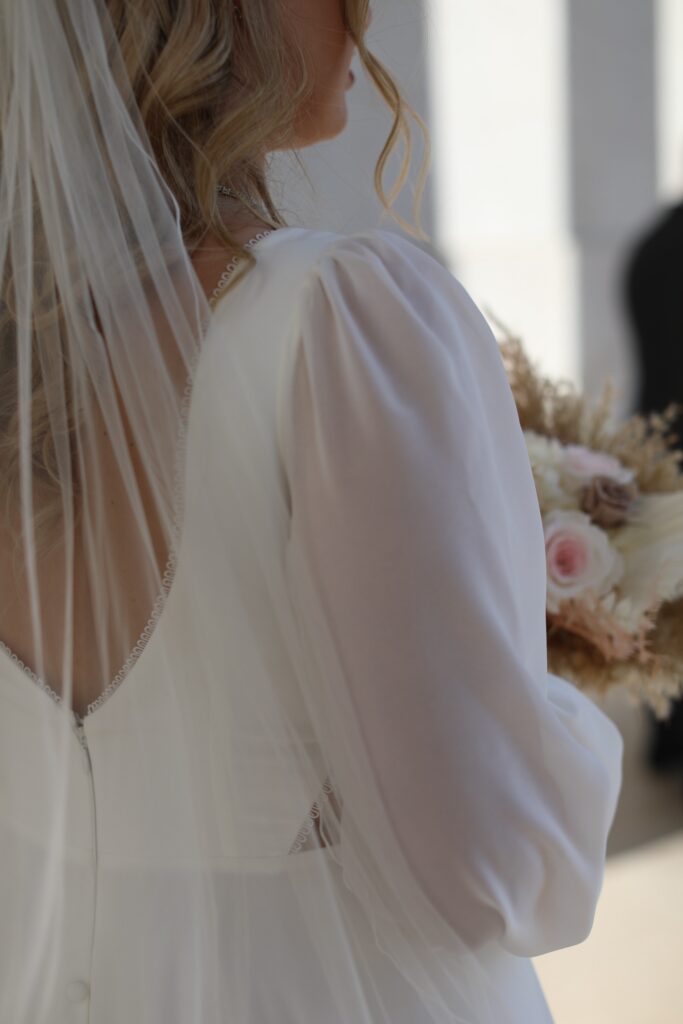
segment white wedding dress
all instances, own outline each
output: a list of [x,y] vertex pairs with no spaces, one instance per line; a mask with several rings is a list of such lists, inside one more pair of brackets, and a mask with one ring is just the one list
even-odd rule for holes
[[[218,303],[198,366],[188,420],[184,532],[174,580],[123,671],[73,732],[62,945],[52,981],[49,1024],[368,1024],[353,1016],[354,990],[331,976],[336,958],[365,980],[373,1024],[422,1024],[427,1018],[414,990],[375,944],[353,893],[338,884],[360,946],[326,950],[328,971],[322,972],[283,876],[310,872],[310,897],[325,914],[325,892],[316,892],[315,860],[328,852],[297,852],[294,842],[311,801],[278,801],[278,780],[265,775],[251,780],[239,850],[254,850],[253,864],[231,859],[236,840],[221,808],[241,797],[231,789],[230,752],[248,725],[219,714],[193,674],[193,650],[215,651],[216,673],[230,673],[231,609],[223,604],[221,585],[241,546],[226,511],[240,496],[244,459],[275,502],[285,499],[292,513],[289,535],[276,533],[267,501],[254,515],[264,557],[278,559],[295,594],[301,558],[313,567],[318,605],[328,616],[397,842],[435,913],[466,938],[501,998],[495,1024],[545,1024],[553,1020],[529,957],[581,942],[589,935],[602,885],[606,844],[621,787],[622,739],[615,725],[590,699],[547,671],[545,648],[545,567],[542,529],[525,447],[494,336],[467,292],[441,265],[406,239],[378,229],[352,238],[289,227],[266,236],[253,248],[259,265]],[[16,973],[30,954],[18,924],[30,914],[51,796],[44,710],[55,697],[4,645],[0,650],[0,1024],[16,1024]],[[191,860],[197,848],[196,823],[216,884],[216,974],[209,993],[195,991]],[[260,397],[263,431],[233,447],[221,427],[236,384],[225,371],[224,354],[229,345]],[[263,928],[252,918],[249,963],[221,943],[221,924],[237,912],[235,878],[263,906]],[[298,692],[272,621],[263,613],[261,646],[296,719]],[[207,783],[201,793],[189,793],[173,733],[180,718],[196,725],[196,747],[188,752]],[[257,565],[241,565],[250,608],[268,607]],[[131,739],[131,722],[145,734],[144,763]],[[169,672],[177,679],[176,702],[164,700]],[[245,992],[245,976],[251,986],[248,1005],[233,1003],[233,991]],[[199,636],[191,612],[199,600],[205,609]],[[22,1020],[41,1021],[37,998]]]

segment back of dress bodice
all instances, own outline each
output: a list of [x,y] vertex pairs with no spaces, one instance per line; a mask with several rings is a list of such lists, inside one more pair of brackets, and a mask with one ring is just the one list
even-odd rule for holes
[[[219,302],[200,357],[191,394],[185,445],[184,508],[178,555],[168,596],[148,625],[127,675],[84,720],[97,812],[96,836],[89,824],[91,795],[82,774],[83,750],[75,735],[70,737],[74,784],[69,803],[69,829],[75,854],[83,856],[97,839],[99,863],[136,859],[271,858],[287,854],[317,794],[299,773],[290,736],[282,735],[282,717],[268,711],[285,701],[288,722],[296,724],[298,742],[307,737],[312,760],[317,756],[314,738],[278,618],[289,614],[282,575],[288,496],[277,440],[277,406],[296,309],[295,297],[312,262],[336,236],[288,228],[269,237],[257,252],[257,267]],[[50,699],[17,664],[0,652],[0,774],[22,782],[15,788],[3,785],[0,818],[38,842],[56,796],[50,786],[49,749],[41,730]],[[247,407],[258,395],[258,431],[245,433]],[[46,715],[57,727],[60,709],[55,703]],[[268,588],[282,586],[276,600]],[[245,523],[252,532],[245,544]]]
[[[529,957],[584,940],[590,928],[603,875],[605,845],[620,790],[623,743],[616,728],[588,697],[546,670],[544,538],[528,455],[495,338],[463,286],[419,248],[381,232],[346,241],[333,234],[285,228],[259,244],[256,267],[218,304],[193,381],[184,446],[181,529],[164,602],[154,613],[127,673],[78,727],[11,658],[0,655],[0,1022],[72,1024],[88,994],[91,1024],[135,1020],[162,1024],[291,1024],[296,1021],[509,1024],[551,1024]],[[16,1012],[17,979],[36,963],[35,940],[45,934],[41,884],[52,884],[57,941],[44,944],[56,996],[45,1012]],[[298,840],[328,779],[344,803],[323,816],[333,838],[326,849],[302,849]],[[63,820],[64,859],[50,858],[45,839]],[[63,740],[69,757],[68,787],[51,770]],[[44,972],[23,987],[38,999],[46,990]]]

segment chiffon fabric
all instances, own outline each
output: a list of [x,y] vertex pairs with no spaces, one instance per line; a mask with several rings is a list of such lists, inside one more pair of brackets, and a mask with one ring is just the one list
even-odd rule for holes
[[[195,371],[185,437],[183,534],[167,588],[120,677],[68,735],[69,780],[63,856],[50,860],[51,811],[57,798],[51,762],[62,712],[50,689],[4,645],[0,651],[0,1024],[228,1024],[548,1024],[553,1018],[529,958],[582,942],[589,936],[603,883],[606,846],[621,786],[623,742],[618,729],[590,698],[546,670],[545,556],[542,526],[524,442],[494,335],[466,289],[438,261],[407,239],[380,229],[353,236],[285,227],[252,246],[258,265],[219,301]],[[46,877],[59,880],[60,912],[49,959],[34,965],[33,937],[41,922],[41,885]]]

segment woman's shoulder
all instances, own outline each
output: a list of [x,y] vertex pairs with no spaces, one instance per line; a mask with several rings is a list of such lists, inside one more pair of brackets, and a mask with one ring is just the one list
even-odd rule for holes
[[375,228],[349,235],[303,230],[291,235],[295,245],[307,249],[307,272],[301,275],[290,318],[291,351],[305,354],[309,363],[327,364],[321,372],[339,378],[339,361],[363,368],[378,381],[392,381],[399,389],[420,370],[424,377],[455,374],[460,381],[469,381],[473,392],[481,393],[481,402],[505,392],[508,405],[512,401],[498,343],[484,315],[463,285],[436,256],[399,232]]
[[250,337],[265,330],[279,337],[286,335],[292,342],[283,342],[287,366],[293,365],[299,349],[306,349],[311,360],[334,360],[353,349],[367,368],[383,366],[387,376],[413,373],[415,359],[444,368],[458,364],[463,379],[474,374],[503,384],[505,376],[496,339],[484,315],[460,281],[450,271],[437,255],[399,232],[377,227],[350,234],[310,228],[286,227],[272,232],[258,246],[256,271],[247,277],[230,305],[233,329],[238,320],[250,326],[243,332]]
[[347,234],[334,231],[299,227],[285,227],[273,231],[268,237],[270,242],[262,249],[282,246],[290,258],[299,254],[316,256],[321,260],[341,260],[345,258],[350,262],[354,262],[353,257],[364,259],[370,264],[379,259],[391,266],[400,264],[406,261],[419,264],[420,268],[444,272],[446,268],[440,260],[434,247],[424,248],[415,241],[395,231],[377,227]]
[[405,302],[417,303],[421,307],[440,307],[442,314],[448,306],[449,315],[458,312],[474,328],[488,330],[485,318],[467,289],[448,267],[435,245],[419,242],[397,231],[376,227],[349,234],[326,230],[286,227],[272,233],[262,251],[268,269],[299,273],[303,283],[312,286],[323,284],[339,290],[340,295],[353,293],[371,296],[375,290],[400,294]]

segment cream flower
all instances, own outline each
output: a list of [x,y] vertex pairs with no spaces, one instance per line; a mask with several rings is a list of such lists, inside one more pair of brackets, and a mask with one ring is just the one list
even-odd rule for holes
[[524,435],[542,515],[554,508],[576,508],[576,496],[565,489],[560,476],[560,468],[563,458],[563,446],[555,439],[527,430]]
[[621,462],[607,453],[595,451],[579,445],[569,445],[564,448],[560,472],[563,477],[570,486],[582,486],[596,477],[603,477],[608,478],[619,484],[629,484],[634,480],[635,472],[623,466]]
[[542,435],[530,430],[525,430],[524,436],[529,456],[532,466],[536,464],[551,465],[559,465],[563,457],[563,447],[557,439]]

